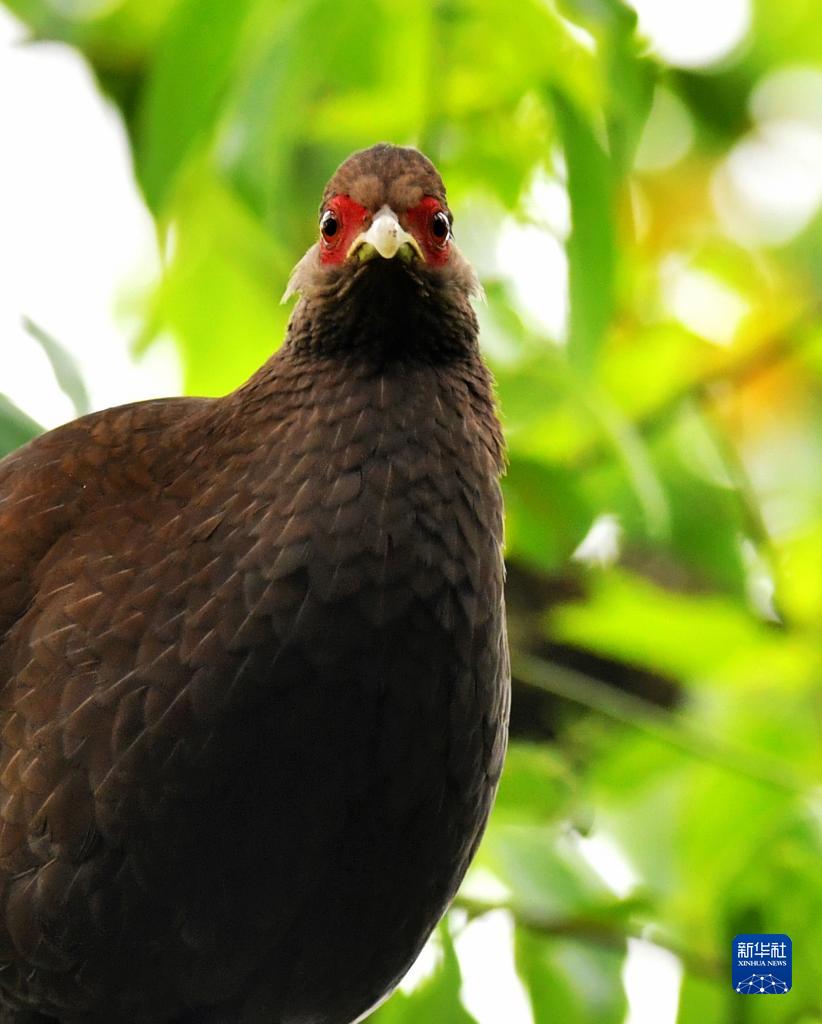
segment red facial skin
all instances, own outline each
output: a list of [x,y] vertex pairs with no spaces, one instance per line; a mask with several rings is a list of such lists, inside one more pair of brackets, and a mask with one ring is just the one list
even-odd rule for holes
[[[320,262],[327,265],[338,265],[343,263],[351,246],[359,234],[367,230],[373,216],[347,195],[336,195],[324,206],[323,215],[330,210],[336,216],[337,230],[329,236],[320,228]],[[442,205],[435,197],[427,196],[417,205],[399,217],[401,226],[417,240],[424,255],[426,263],[433,266],[442,266],[448,261],[451,239],[450,230],[446,238],[437,238],[433,229],[435,214],[445,211]]]
[[[321,219],[320,246],[320,259],[323,264],[333,265],[343,263],[350,248],[354,241],[361,232],[367,230],[367,223],[370,219],[368,211],[346,195],[336,195],[325,205]],[[337,229],[333,235],[327,236],[322,229],[322,218],[328,210],[336,215]]]
[[442,204],[433,197],[427,196],[416,206],[408,210],[405,215],[403,227],[416,238],[425,256],[426,263],[435,266],[441,266],[448,262],[451,238],[450,230],[444,238],[437,238],[433,231],[434,219],[436,214],[444,211]]

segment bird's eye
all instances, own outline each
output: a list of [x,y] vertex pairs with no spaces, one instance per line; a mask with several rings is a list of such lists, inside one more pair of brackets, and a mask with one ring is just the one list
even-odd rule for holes
[[323,238],[328,241],[334,238],[339,231],[340,223],[338,215],[332,210],[326,210],[321,219],[320,223],[320,227]]
[[431,231],[434,237],[438,242],[443,243],[448,239],[450,232],[450,223],[446,214],[441,211],[437,211],[433,216],[431,223]]

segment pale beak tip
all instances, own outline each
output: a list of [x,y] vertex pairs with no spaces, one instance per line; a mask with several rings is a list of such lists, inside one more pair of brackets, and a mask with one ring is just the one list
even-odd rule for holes
[[376,216],[365,236],[365,241],[373,246],[380,256],[387,259],[393,258],[399,249],[408,239],[408,235],[400,226],[395,216],[388,213]]
[[[422,260],[422,252],[416,239],[402,228],[396,214],[387,206],[383,206],[375,215],[367,231],[357,237],[349,251],[349,257],[358,251],[367,254],[362,258],[370,258],[370,254],[376,254],[385,259],[393,259],[399,252],[403,259],[405,250]],[[404,252],[400,253],[405,248]]]

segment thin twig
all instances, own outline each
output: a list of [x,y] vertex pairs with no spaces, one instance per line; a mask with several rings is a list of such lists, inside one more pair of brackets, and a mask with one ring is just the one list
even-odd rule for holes
[[542,936],[576,938],[616,952],[622,952],[628,938],[642,939],[668,951],[678,957],[690,974],[713,980],[721,980],[727,974],[727,965],[722,960],[695,952],[655,932],[651,935],[646,924],[639,922],[625,921],[621,926],[593,917],[579,916],[560,918],[553,918],[528,908],[505,902],[500,903],[478,900],[459,895],[452,906],[464,910],[471,917],[477,917],[495,910],[504,910],[511,915],[517,926]]
[[690,755],[779,791],[802,796],[808,787],[787,765],[767,755],[736,747],[706,733],[702,726],[680,715],[669,712],[641,698],[627,694],[580,672],[533,657],[520,655],[514,658],[512,666],[513,675],[525,684],[574,702],[641,731]]

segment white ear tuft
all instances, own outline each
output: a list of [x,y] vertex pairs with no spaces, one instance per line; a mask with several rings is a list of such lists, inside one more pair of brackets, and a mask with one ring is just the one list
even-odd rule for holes
[[464,277],[464,281],[469,297],[483,304],[487,304],[487,298],[486,293],[473,266],[455,246],[453,247],[459,254],[462,265]]
[[286,289],[280,301],[283,304],[287,302],[295,295],[299,294],[303,289],[307,283],[306,278],[309,271],[309,264],[313,264],[316,254],[317,245],[311,247],[294,267],[288,281]]

